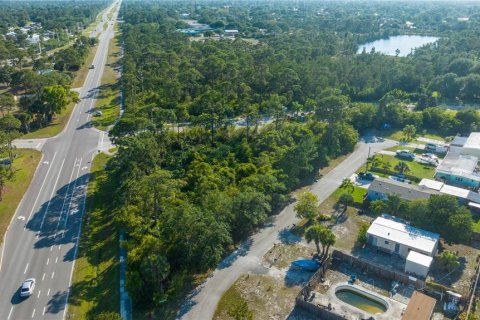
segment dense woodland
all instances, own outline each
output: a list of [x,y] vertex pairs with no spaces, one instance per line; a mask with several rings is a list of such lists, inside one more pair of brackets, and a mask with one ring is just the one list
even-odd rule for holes
[[[289,192],[307,181],[317,169],[328,164],[330,159],[352,151],[361,133],[386,123],[397,129],[411,124],[418,130],[433,130],[444,136],[467,133],[478,128],[480,119],[476,109],[468,108],[455,112],[444,109],[443,104],[478,104],[480,83],[478,55],[480,23],[477,6],[431,3],[382,3],[300,2],[295,9],[292,2],[248,2],[196,4],[192,3],[127,1],[121,7],[123,40],[125,45],[123,82],[126,112],[110,133],[119,150],[107,167],[110,174],[105,188],[111,188],[116,222],[128,235],[128,288],[137,306],[160,306],[178,293],[189,275],[209,270],[289,201]],[[357,46],[367,40],[383,38],[396,34],[426,34],[441,37],[437,43],[423,47],[407,57],[386,56],[375,52],[356,54]],[[189,13],[191,18],[215,27],[217,35],[229,28],[239,29],[240,37],[235,40],[226,39],[193,41],[176,30],[187,25],[180,17],[180,13]],[[422,226],[439,206],[447,205],[455,210],[440,217],[452,220],[450,225],[461,228],[455,219],[472,223],[450,199],[440,198],[407,211],[406,216]],[[237,116],[245,121],[246,127],[239,128],[232,124]],[[406,20],[415,22],[417,29],[405,28]],[[416,112],[406,110],[406,104],[416,104]],[[406,205],[388,203],[392,211]],[[468,22],[459,22],[457,17],[469,16]],[[259,120],[274,119],[268,126]]]

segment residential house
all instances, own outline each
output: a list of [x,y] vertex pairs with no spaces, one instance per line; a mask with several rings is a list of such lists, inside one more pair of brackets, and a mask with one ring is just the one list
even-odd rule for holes
[[406,183],[391,179],[379,177],[373,180],[368,189],[367,196],[368,200],[372,201],[377,200],[387,200],[389,195],[394,194],[403,199],[409,201],[420,199],[427,199],[433,194],[440,194],[440,192],[433,190],[429,188]]
[[407,273],[426,278],[434,255],[438,252],[439,235],[434,233],[413,227],[400,219],[384,214],[373,221],[367,232],[367,243],[372,246],[382,251],[400,256],[406,260],[404,270]]
[[401,256],[406,259],[411,250],[427,256],[432,257],[437,253],[439,238],[438,234],[413,227],[400,219],[385,214],[375,219],[367,231],[368,244],[369,244],[383,251]]
[[419,184],[419,186],[435,190],[443,194],[454,196],[458,199],[459,203],[463,205],[480,204],[480,194],[477,192],[468,189],[457,187],[450,185],[446,184],[441,181],[437,181],[429,179],[422,179]]
[[224,32],[224,36],[227,37],[236,37],[238,35],[239,31],[235,29],[226,29]]
[[464,154],[464,152],[458,153],[459,150],[453,151],[451,150],[440,163],[437,167],[436,170],[435,178],[449,184],[459,186],[464,188],[477,189],[480,187],[480,176],[477,165],[478,163],[478,157],[471,155]]

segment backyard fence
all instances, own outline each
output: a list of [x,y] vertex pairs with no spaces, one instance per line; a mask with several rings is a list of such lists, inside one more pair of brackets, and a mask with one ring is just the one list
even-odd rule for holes
[[364,260],[350,255],[337,250],[334,250],[332,254],[332,258],[349,264],[354,267],[357,267],[367,272],[372,273],[379,277],[390,280],[399,281],[406,285],[411,285],[418,289],[425,289],[425,282],[418,278],[412,277],[405,273],[400,271],[394,271],[386,268],[382,266],[369,261]]

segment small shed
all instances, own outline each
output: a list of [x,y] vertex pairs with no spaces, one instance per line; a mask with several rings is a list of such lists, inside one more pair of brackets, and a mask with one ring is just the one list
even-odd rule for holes
[[408,273],[418,275],[416,276],[426,277],[433,259],[432,257],[419,253],[415,251],[411,250],[408,255],[406,259],[405,268],[405,272]]
[[435,305],[437,301],[433,298],[415,290],[409,302],[405,312],[401,320],[430,320],[432,316]]

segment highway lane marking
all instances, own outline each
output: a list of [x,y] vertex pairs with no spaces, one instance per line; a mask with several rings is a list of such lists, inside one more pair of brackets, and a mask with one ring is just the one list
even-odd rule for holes
[[41,292],[41,290],[39,290],[37,296],[37,300],[40,296]]
[[45,278],[45,274],[46,276],[45,272],[42,277],[42,282]]
[[56,257],[55,263],[58,263],[58,257]]
[[27,262],[27,264],[25,268],[24,273],[25,275],[28,268],[29,264]]
[[61,250],[61,245],[59,245],[58,248],[58,250]]
[[50,287],[47,292],[47,296],[49,296],[50,292]]
[[50,249],[51,252],[53,250],[53,246],[51,246]]
[[11,315],[13,311],[14,307],[12,306],[11,308],[7,319],[10,319]]
[[54,278],[54,272],[52,272],[51,280],[52,279]]
[[[72,207],[72,201],[74,197],[75,190],[77,186],[77,182],[78,182],[81,165],[83,158],[84,157],[81,157],[79,162],[77,174],[76,176],[74,185],[72,190],[72,194],[70,198],[70,203],[69,203],[67,212],[65,218],[65,220],[63,228],[63,235],[65,235],[66,228],[70,210]],[[60,248],[59,249],[60,251]]]
[[[68,198],[68,194],[70,190],[70,187],[77,162],[78,158],[75,158],[74,165],[69,179],[67,188],[66,195],[63,202],[61,212],[60,210],[60,215],[58,220],[55,232],[55,238],[62,216],[63,216],[63,212],[65,207],[65,203],[66,203]],[[70,197],[73,197],[74,189],[73,189],[72,193]],[[67,211],[68,213],[68,210]]]
[[46,307],[44,307],[43,310],[43,315],[45,315]]
[[56,190],[56,187],[60,176],[65,162],[65,158],[64,158],[61,166],[56,180],[49,200],[43,216],[40,226],[39,231],[37,234],[37,240],[40,232],[43,226],[44,221],[50,205],[51,203],[52,198]]
[[[69,283],[66,296],[63,315],[63,319],[65,319],[66,314],[68,307],[68,302],[70,290],[72,282],[73,272],[76,260],[78,248],[78,245],[81,233],[83,216],[85,211],[85,205],[87,193],[85,189],[84,188],[83,195],[83,201],[80,220],[78,228],[77,236],[76,241],[74,246],[75,250],[74,251],[74,259],[72,264],[71,265],[71,269]],[[91,160],[92,162],[95,156],[95,153],[92,153]],[[86,180],[85,185],[88,185],[89,180],[88,175]]]
[[46,264],[47,266],[49,263],[49,259],[48,257]]
[[[57,154],[57,152],[55,152],[52,160],[52,164],[48,169],[43,182],[38,193],[35,201],[29,216],[27,220],[29,222],[32,215],[39,197],[43,188],[51,168],[53,167],[53,163]],[[26,229],[26,226],[23,228]]]
[[35,312],[35,308],[32,313],[32,318],[34,318]]

